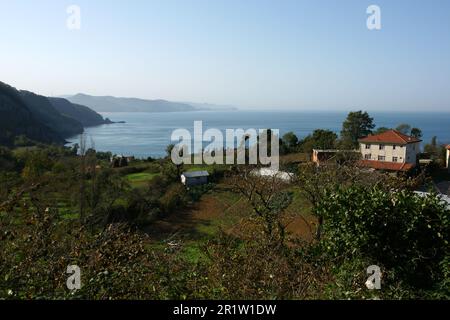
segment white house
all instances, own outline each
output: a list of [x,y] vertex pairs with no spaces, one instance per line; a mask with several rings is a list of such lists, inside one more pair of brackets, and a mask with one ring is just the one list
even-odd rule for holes
[[375,169],[391,171],[408,171],[417,165],[418,155],[420,152],[420,139],[403,134],[401,132],[394,130],[389,130],[385,132],[377,135],[370,135],[359,140],[362,159],[360,162],[363,166]]
[[208,178],[209,174],[207,171],[194,171],[190,172],[186,172],[182,173],[181,178],[181,183],[188,187],[190,186],[206,184],[208,182]]

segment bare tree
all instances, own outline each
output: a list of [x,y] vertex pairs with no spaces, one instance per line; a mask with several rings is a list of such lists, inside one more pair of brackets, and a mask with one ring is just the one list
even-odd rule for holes
[[285,226],[282,220],[284,212],[292,201],[292,194],[286,190],[288,184],[277,175],[267,176],[260,176],[257,170],[250,166],[237,167],[237,171],[232,177],[232,182],[233,188],[243,196],[247,200],[256,216],[264,222],[264,231],[270,241],[278,240],[282,244],[285,238]]
[[[328,191],[332,189],[337,185],[339,180],[337,167],[333,165],[319,166],[312,163],[300,166],[296,177],[295,182],[314,208],[326,195]],[[316,239],[319,240],[321,236],[323,221],[323,217],[319,215],[316,215],[318,221],[318,225],[316,231]]]
[[86,196],[85,192],[86,186],[85,187],[86,171],[86,138],[85,134],[81,134],[80,138],[79,149],[80,168],[79,177],[80,186],[79,191],[79,206],[80,220],[83,220],[85,217],[85,200]]

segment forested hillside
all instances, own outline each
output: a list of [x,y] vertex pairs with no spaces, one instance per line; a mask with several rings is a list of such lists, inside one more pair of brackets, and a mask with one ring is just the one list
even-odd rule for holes
[[69,117],[78,121],[85,127],[94,126],[109,123],[109,121],[105,121],[101,115],[87,107],[79,104],[75,104],[63,98],[58,98],[50,97],[49,100],[53,107],[57,110],[63,115]]
[[28,91],[20,91],[21,96],[27,106],[30,110],[35,116],[37,118],[47,125],[62,136],[67,137],[74,135],[79,134],[83,132],[83,128],[82,124],[78,121],[74,119],[64,115],[57,111],[50,102],[47,97],[41,96]]
[[15,89],[1,82],[0,83],[0,144],[8,145],[12,145],[17,137],[24,136],[29,139],[47,143],[63,143],[64,139],[57,133],[51,129],[36,117],[27,106],[21,97],[19,92]]
[[85,127],[98,125],[108,123],[112,123],[108,120],[104,120],[102,116],[85,106],[71,103],[70,101],[60,98],[50,98],[27,91],[20,91],[4,83],[0,82],[0,145],[6,145],[10,146],[27,144],[31,141],[37,142],[63,144],[65,138],[82,133]]

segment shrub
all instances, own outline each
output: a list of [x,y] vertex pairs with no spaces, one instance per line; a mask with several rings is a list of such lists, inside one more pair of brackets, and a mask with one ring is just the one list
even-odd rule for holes
[[180,184],[172,184],[168,189],[165,194],[161,197],[160,201],[161,211],[164,213],[172,213],[176,209],[185,206],[187,202],[185,187]]
[[327,283],[329,276],[327,268],[308,261],[306,249],[301,249],[282,246],[275,246],[259,233],[255,232],[250,236],[251,240],[240,240],[225,234],[221,234],[207,243],[207,253],[210,263],[208,270],[208,279],[216,295],[209,298],[228,299],[297,299],[316,298],[320,296],[323,284]]
[[323,198],[319,204],[314,210],[324,217],[324,244],[329,254],[336,257],[341,256],[351,257],[358,256],[366,258],[374,264],[384,267],[388,270],[394,272],[396,278],[416,287],[431,288],[445,279],[443,261],[448,260],[449,233],[450,229],[448,204],[442,202],[439,197],[432,195],[422,197],[410,191],[386,192],[377,188],[357,187],[352,187],[344,190],[340,189]]
[[207,184],[189,187],[188,194],[191,200],[195,202],[199,201],[201,198],[201,196],[205,194],[214,188],[215,184],[211,183],[209,183]]

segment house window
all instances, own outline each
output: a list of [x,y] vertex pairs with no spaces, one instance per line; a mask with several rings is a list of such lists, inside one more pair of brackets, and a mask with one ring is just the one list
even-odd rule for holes
[[385,156],[378,156],[378,161],[385,161]]
[[380,144],[379,146],[379,150],[384,150],[384,148],[385,146]]
[[371,145],[370,144],[366,144],[365,147],[365,149],[370,149]]
[[392,160],[392,162],[398,162],[398,157],[393,157]]
[[365,154],[365,160],[370,160],[371,158],[371,154]]

